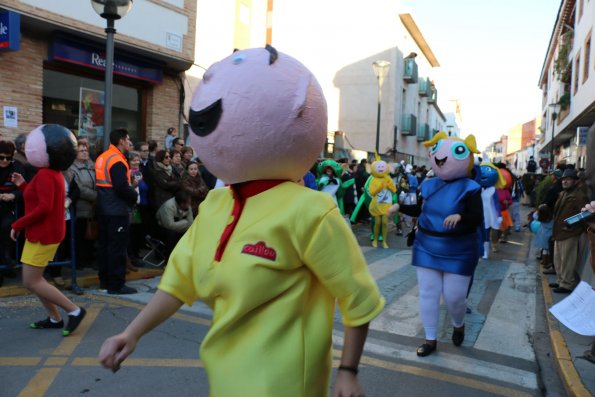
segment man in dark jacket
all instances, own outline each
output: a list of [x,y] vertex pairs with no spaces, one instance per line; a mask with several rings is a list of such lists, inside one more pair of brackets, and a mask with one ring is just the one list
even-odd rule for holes
[[132,146],[127,129],[114,129],[110,134],[110,145],[107,151],[101,154],[97,159],[95,164],[97,193],[97,210],[99,222],[99,276],[101,289],[106,289],[109,294],[130,294],[137,293],[136,289],[126,286],[125,281],[126,265],[130,223],[130,214],[138,196],[135,190],[141,180],[134,178],[131,186],[129,166],[125,156]]
[[584,224],[568,227],[564,222],[565,219],[580,212],[583,207],[589,202],[588,198],[583,190],[577,188],[577,184],[578,180],[577,171],[573,169],[566,169],[563,174],[561,180],[563,190],[555,204],[554,211],[554,219],[553,238],[555,242],[554,255],[554,264],[557,275],[557,283],[550,284],[556,293],[569,293],[575,288],[579,281],[577,270],[579,254],[579,239],[586,229]]

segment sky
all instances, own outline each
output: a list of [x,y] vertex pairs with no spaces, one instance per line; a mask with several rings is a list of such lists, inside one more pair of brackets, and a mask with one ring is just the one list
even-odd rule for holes
[[538,86],[541,71],[561,0],[403,0],[406,12],[410,12],[441,66],[435,70],[439,105],[444,112],[448,112],[450,99],[459,99],[463,122],[461,135],[475,134],[480,149],[495,141],[517,124],[528,122],[541,113],[542,93]]

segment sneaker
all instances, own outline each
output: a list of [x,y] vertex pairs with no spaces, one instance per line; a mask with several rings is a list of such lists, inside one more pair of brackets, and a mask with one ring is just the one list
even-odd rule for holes
[[62,335],[64,336],[68,336],[74,332],[78,327],[85,316],[86,314],[86,310],[82,307],[80,307],[80,312],[78,316],[70,315],[68,316],[69,318],[67,327],[63,330]]
[[107,290],[108,294],[113,295],[121,295],[134,294],[138,292],[135,288],[129,287],[125,285],[119,289],[115,290]]
[[61,319],[59,322],[55,323],[50,320],[50,316],[45,319],[30,324],[30,328],[35,329],[53,329],[62,328],[64,327],[64,323]]

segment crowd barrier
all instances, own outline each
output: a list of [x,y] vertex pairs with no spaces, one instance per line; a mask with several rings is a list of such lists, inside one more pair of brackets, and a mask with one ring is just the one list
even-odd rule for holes
[[[70,205],[69,210],[71,219],[70,222],[70,257],[68,260],[56,261],[57,260],[52,261],[47,265],[50,267],[69,266],[71,271],[71,285],[67,288],[78,295],[82,295],[84,292],[77,282],[76,253],[76,216],[75,205]],[[20,253],[20,237],[15,244],[15,251],[18,257]],[[11,268],[9,264],[0,263],[0,270],[8,270]],[[15,205],[15,214],[18,219],[19,216],[18,207]],[[3,277],[0,273],[0,288],[3,283]],[[21,264],[18,264],[14,269],[21,269]]]

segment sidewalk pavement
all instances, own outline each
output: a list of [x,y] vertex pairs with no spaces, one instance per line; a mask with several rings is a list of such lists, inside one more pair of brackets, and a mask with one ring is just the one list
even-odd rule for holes
[[[553,352],[552,353],[557,366],[558,372],[569,396],[576,397],[586,397],[595,396],[595,364],[585,359],[584,354],[591,349],[592,344],[595,343],[595,338],[579,335],[575,333],[563,325],[548,311],[546,315],[551,343]],[[547,310],[568,296],[567,294],[561,294],[553,293],[548,283],[556,282],[556,275],[549,276],[540,274],[545,305]],[[535,252],[531,249],[531,255]]]
[[[14,278],[4,278],[4,283],[0,289],[0,298],[6,297],[26,295],[31,293],[23,287],[20,269],[17,269],[18,276]],[[99,286],[99,279],[97,275],[97,271],[89,268],[85,268],[77,271],[77,285],[82,288],[91,287]],[[138,268],[138,271],[126,274],[126,279],[127,281],[151,278],[159,276],[163,273],[163,269],[154,267],[144,267],[142,268]],[[70,269],[66,268],[63,270],[65,285],[63,289],[68,290],[71,284],[71,278]]]

